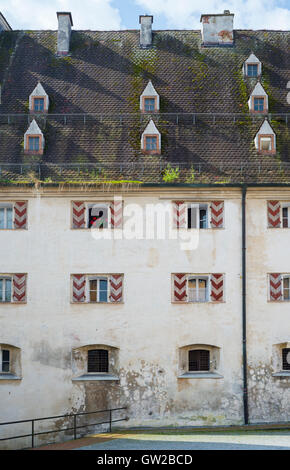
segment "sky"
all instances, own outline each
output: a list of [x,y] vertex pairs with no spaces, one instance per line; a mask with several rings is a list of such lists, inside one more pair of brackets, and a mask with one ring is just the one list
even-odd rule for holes
[[153,29],[200,29],[200,14],[221,13],[226,9],[235,14],[234,29],[268,29],[285,30],[290,29],[290,0],[183,0],[0,0],[0,11],[13,29],[28,29],[32,30],[45,29],[57,30],[56,11],[71,11],[75,29],[108,30],[133,29],[139,29],[139,14],[152,14],[154,18]]

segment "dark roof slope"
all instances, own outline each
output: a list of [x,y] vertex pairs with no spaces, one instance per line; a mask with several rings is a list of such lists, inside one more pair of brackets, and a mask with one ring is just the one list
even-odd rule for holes
[[[284,114],[290,111],[287,99],[290,63],[289,56],[290,32],[274,31],[235,31],[235,47],[202,47],[200,31],[154,31],[153,47],[147,50],[139,49],[139,31],[102,32],[72,31],[70,56],[56,58],[57,31],[23,31],[5,32],[0,35],[0,82],[2,86],[2,98],[0,108],[0,163],[14,163],[13,172],[17,172],[16,164],[41,164],[41,171],[48,177],[63,179],[68,173],[70,178],[82,178],[93,169],[97,169],[96,178],[100,178],[100,170],[105,178],[132,178],[155,182],[162,181],[163,168],[170,162],[172,168],[178,164],[180,171],[180,181],[191,180],[209,182],[218,180],[227,181],[290,181],[289,131]],[[252,50],[262,63],[262,84],[269,96],[271,125],[277,136],[277,153],[274,157],[258,155],[252,140],[264,120],[261,116],[249,117],[247,101],[257,79],[243,79],[242,66]],[[36,118],[46,138],[45,154],[37,159],[23,155],[23,136],[28,126],[28,117],[21,115],[28,112],[28,98],[39,80],[50,97],[49,116]],[[162,134],[162,156],[144,156],[140,151],[140,137],[150,116],[139,115],[139,97],[150,78],[161,98],[161,114],[152,117]]]

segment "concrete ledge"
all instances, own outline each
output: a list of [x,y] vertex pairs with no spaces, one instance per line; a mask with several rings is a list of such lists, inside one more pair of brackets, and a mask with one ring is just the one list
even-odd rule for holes
[[206,373],[199,372],[195,372],[197,373],[191,372],[193,373],[186,373],[181,375],[176,378],[181,379],[219,379],[223,378],[223,376],[217,373],[213,372],[204,372]]
[[20,377],[10,373],[0,373],[0,380],[22,380],[22,377]]
[[278,372],[271,375],[274,377],[279,377],[284,378],[282,377],[290,378],[290,371],[280,371],[282,372]]
[[119,377],[109,374],[85,374],[78,377],[73,378],[72,381],[116,381],[120,380]]

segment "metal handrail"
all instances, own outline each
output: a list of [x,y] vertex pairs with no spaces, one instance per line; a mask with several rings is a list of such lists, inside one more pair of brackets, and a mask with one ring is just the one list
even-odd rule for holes
[[[31,433],[27,434],[18,435],[5,438],[0,438],[0,441],[4,441],[28,437],[31,437],[31,448],[35,448],[35,436],[41,435],[61,432],[68,431],[73,431],[74,439],[75,441],[77,438],[77,430],[83,428],[104,424],[109,424],[109,428],[108,432],[112,432],[112,423],[129,420],[127,417],[113,420],[112,417],[112,412],[117,411],[129,409],[126,405],[125,407],[113,408],[111,409],[97,410],[89,412],[83,412],[60,415],[41,418],[37,418],[22,420],[0,423],[0,426],[10,425],[14,424],[27,423],[31,422]],[[73,418],[73,426],[60,429],[56,429],[48,431],[35,432],[35,422],[40,421],[55,419],[59,419],[60,418]],[[77,417],[80,416],[94,414],[108,412],[109,414],[109,420],[100,422],[87,424],[83,425],[77,425]]]

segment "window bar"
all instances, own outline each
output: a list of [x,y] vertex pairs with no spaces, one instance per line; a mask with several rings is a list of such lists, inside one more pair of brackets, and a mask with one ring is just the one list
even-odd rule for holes
[[31,420],[32,428],[32,432],[31,436],[32,440],[31,443],[33,449],[34,447],[34,420]]
[[74,414],[74,440],[78,439],[77,438],[77,434],[76,430],[77,430],[76,424],[76,420],[77,416],[78,415]]

